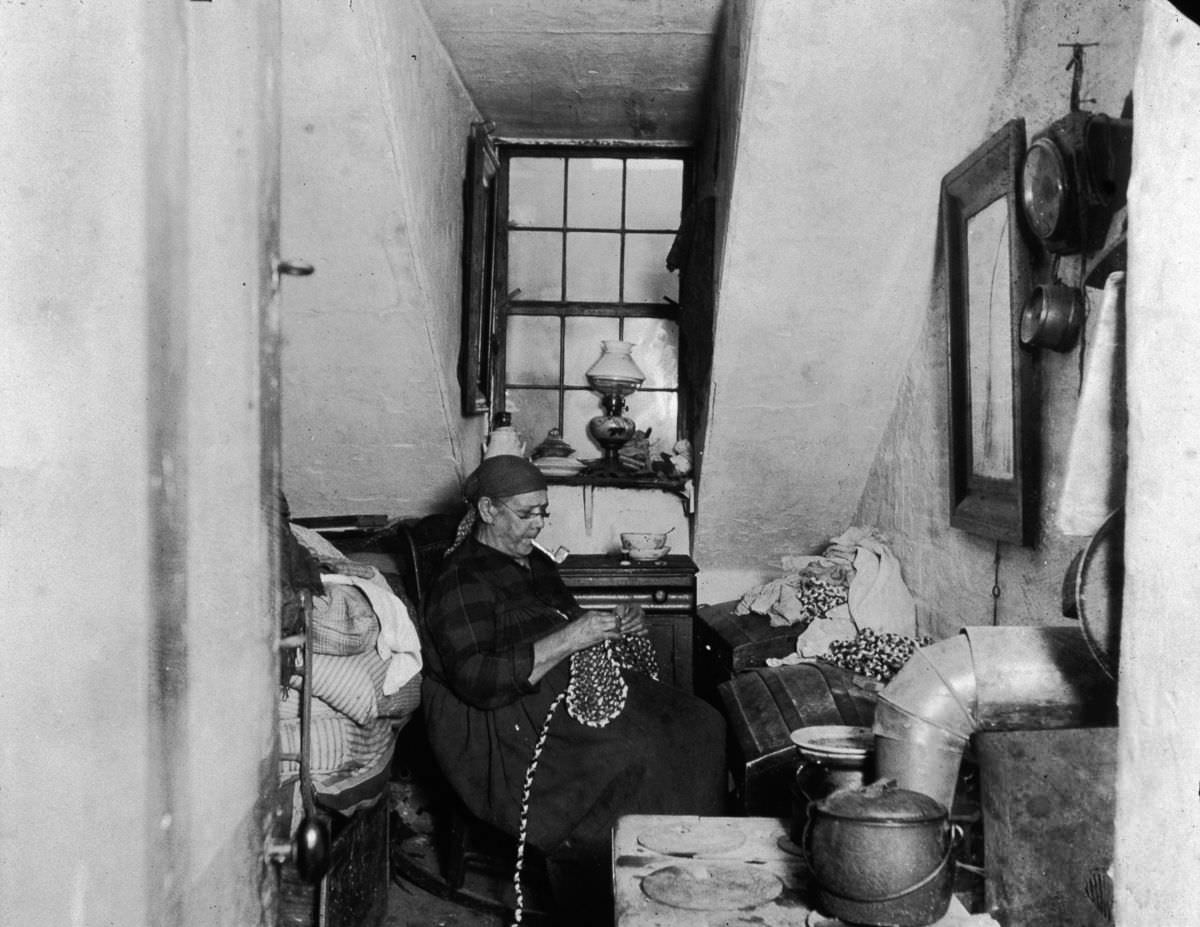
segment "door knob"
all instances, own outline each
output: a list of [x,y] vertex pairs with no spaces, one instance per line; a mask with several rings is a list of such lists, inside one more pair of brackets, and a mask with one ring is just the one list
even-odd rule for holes
[[320,881],[328,870],[330,862],[330,833],[327,825],[321,820],[304,817],[291,841],[272,840],[267,843],[266,854],[271,861],[278,863],[293,862],[301,878],[311,885]]

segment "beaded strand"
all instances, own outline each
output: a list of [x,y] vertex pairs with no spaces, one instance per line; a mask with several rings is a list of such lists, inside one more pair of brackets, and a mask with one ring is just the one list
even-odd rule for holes
[[551,722],[555,713],[567,694],[565,690],[557,695],[548,710],[534,747],[524,780],[513,881],[515,894],[515,905],[513,927],[517,927],[522,922],[524,907],[524,898],[521,878],[527,841],[527,835],[530,800],[535,771],[546,742]]
[[604,727],[619,715],[625,706],[629,688],[621,673],[622,668],[643,672],[655,681],[659,679],[658,667],[652,643],[643,636],[630,636],[616,643],[607,641],[572,655],[570,665],[570,680],[566,689],[557,695],[548,710],[534,747],[524,780],[513,882],[515,894],[514,927],[522,922],[524,907],[522,880],[531,796],[535,772],[547,739],[552,719],[563,700],[567,702],[569,715],[580,723],[597,728]]

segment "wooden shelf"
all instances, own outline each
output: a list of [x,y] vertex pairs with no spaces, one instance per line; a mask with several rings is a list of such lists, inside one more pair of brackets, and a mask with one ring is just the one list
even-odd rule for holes
[[685,478],[669,477],[658,474],[641,474],[633,473],[620,475],[588,474],[582,472],[569,475],[546,475],[547,483],[554,485],[569,485],[645,489],[655,489],[682,494],[687,481]]

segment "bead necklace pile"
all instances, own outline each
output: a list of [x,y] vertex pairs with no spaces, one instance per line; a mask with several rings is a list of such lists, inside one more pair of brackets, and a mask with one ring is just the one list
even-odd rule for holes
[[658,681],[658,667],[652,645],[646,637],[630,636],[615,642],[606,642],[572,655],[570,681],[566,691],[568,713],[578,722],[594,728],[604,727],[623,710],[628,694],[628,686],[620,670],[629,669],[643,673]]
[[627,669],[642,672],[657,681],[659,677],[657,661],[652,643],[644,636],[628,636],[616,642],[606,641],[571,656],[569,685],[551,703],[535,744],[524,778],[514,877],[515,905],[513,927],[520,924],[523,918],[524,900],[521,876],[524,862],[531,794],[535,772],[547,739],[551,722],[562,701],[566,701],[569,715],[578,722],[594,728],[603,728],[619,715],[625,706],[629,688],[620,670]]

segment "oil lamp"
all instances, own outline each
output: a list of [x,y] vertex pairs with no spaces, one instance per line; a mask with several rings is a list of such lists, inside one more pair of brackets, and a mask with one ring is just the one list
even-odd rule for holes
[[619,457],[620,449],[634,436],[636,428],[634,421],[625,414],[625,397],[637,390],[646,378],[630,355],[634,346],[631,342],[616,340],[604,340],[600,358],[585,372],[591,388],[601,394],[604,413],[591,419],[588,425],[588,434],[603,451],[603,457],[588,468],[587,473],[605,475],[620,475],[627,472]]

